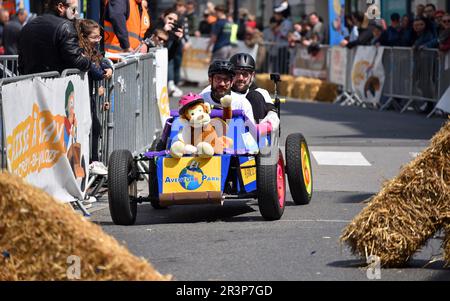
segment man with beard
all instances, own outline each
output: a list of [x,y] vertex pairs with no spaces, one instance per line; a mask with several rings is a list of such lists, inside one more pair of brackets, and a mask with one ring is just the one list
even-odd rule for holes
[[88,71],[91,63],[89,58],[83,56],[83,51],[80,47],[77,32],[74,25],[74,20],[78,10],[78,0],[49,0],[49,11],[45,14],[36,18],[23,27],[19,38],[18,49],[19,72],[23,75],[42,72],[55,71],[61,72],[65,69],[77,68],[82,71]]
[[230,61],[233,66],[233,69],[235,73],[232,88],[233,92],[246,98],[251,104],[256,124],[261,125],[265,124],[270,129],[274,131],[278,130],[280,123],[276,108],[268,91],[257,87],[255,83],[255,69],[256,63],[252,56],[246,53],[238,53],[231,57]]
[[204,89],[200,94],[204,100],[213,106],[217,107],[220,106],[220,102],[221,98],[227,95],[231,95],[232,99],[231,106],[233,110],[242,110],[250,121],[255,124],[255,121],[251,104],[244,96],[231,91],[233,80],[235,73],[233,69],[233,65],[228,61],[224,60],[215,60],[209,67],[208,73],[210,86]]

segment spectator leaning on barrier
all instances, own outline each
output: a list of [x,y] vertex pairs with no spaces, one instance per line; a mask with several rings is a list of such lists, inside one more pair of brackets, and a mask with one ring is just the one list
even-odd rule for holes
[[385,37],[386,39],[385,31],[383,30],[383,26],[379,23],[375,22],[377,23],[372,24],[371,29],[373,37],[370,43],[370,45],[375,46],[385,46],[386,42]]
[[424,15],[426,19],[428,24],[427,25],[428,29],[433,33],[433,35],[437,36],[438,26],[438,25],[435,20],[436,7],[434,4],[430,3],[427,3],[424,10]]
[[107,169],[103,163],[99,162],[99,139],[102,131],[101,124],[98,118],[97,111],[97,104],[94,95],[97,94],[101,96],[104,94],[104,87],[99,87],[99,91],[94,91],[94,82],[111,78],[113,72],[112,67],[102,56],[98,49],[99,43],[101,41],[100,28],[99,24],[92,20],[80,20],[76,22],[76,26],[79,38],[80,46],[83,50],[84,55],[91,60],[91,66],[88,73],[89,81],[89,86],[91,106],[92,130],[91,136],[92,138],[91,148],[90,169],[91,174],[103,175],[107,175]]
[[3,36],[4,28],[9,21],[9,12],[5,9],[1,8],[0,11],[0,54],[4,54],[3,42]]
[[442,17],[441,23],[442,27],[442,30],[439,37],[439,49],[444,52],[448,52],[450,49],[450,14],[447,14]]
[[219,60],[227,60],[231,55],[232,48],[230,39],[231,39],[232,24],[227,20],[226,11],[225,7],[223,5],[219,5],[215,7],[217,22],[213,25],[210,39],[207,46],[208,53],[213,45],[212,52],[212,61]]
[[156,47],[166,47],[169,40],[169,33],[160,28],[156,28],[150,37],[145,39],[144,42],[146,46],[148,49]]
[[5,50],[5,55],[18,55],[18,44],[19,36],[23,26],[27,19],[28,14],[26,10],[22,9],[19,9],[15,17],[11,21],[7,23],[4,29],[3,36],[3,43]]
[[113,53],[128,52],[132,52],[139,47],[144,33],[150,26],[150,20],[147,9],[142,9],[142,0],[105,0],[105,18],[104,23],[105,47],[105,51]]
[[402,47],[408,47],[412,46],[413,42],[414,42],[412,25],[411,24],[410,18],[408,15],[404,15],[401,20],[399,34],[399,38],[397,46]]
[[442,19],[445,15],[446,13],[442,10],[437,10],[435,13],[435,21],[437,25],[437,35],[439,35],[444,28],[443,29],[442,23]]
[[369,27],[369,21],[368,17],[364,14],[360,12],[358,12],[354,14],[355,19],[355,23],[358,27],[358,30],[359,34],[358,38],[356,41],[350,42],[346,45],[346,47],[351,48],[358,46],[365,46],[370,45],[371,42],[373,38],[372,30]]
[[27,74],[54,71],[62,72],[65,69],[76,68],[82,71],[88,71],[90,67],[90,60],[82,55],[83,51],[79,46],[79,41],[73,20],[75,19],[78,0],[50,0],[48,10],[45,14],[34,19],[25,25],[22,30],[19,39],[18,53],[19,55],[19,71],[22,75]]
[[326,44],[327,42],[327,37],[326,35],[327,31],[325,25],[321,22],[319,17],[317,13],[314,12],[309,15],[308,19],[310,24],[312,28],[311,32],[308,38],[303,41],[303,45],[305,46],[309,46],[314,43],[319,44]]
[[387,46],[391,47],[398,46],[398,45],[400,38],[400,15],[397,13],[393,13],[390,18],[391,21],[390,25],[386,31],[383,40],[383,46]]
[[346,18],[346,27],[348,28],[349,32],[348,42],[352,42],[357,40],[359,35],[358,27],[357,26],[352,15],[347,15]]
[[422,17],[423,18],[415,18],[413,26],[415,38],[414,41],[413,46],[415,49],[432,48],[434,44],[435,46],[436,40],[436,38],[431,29],[428,27],[429,23],[428,23],[426,18]]

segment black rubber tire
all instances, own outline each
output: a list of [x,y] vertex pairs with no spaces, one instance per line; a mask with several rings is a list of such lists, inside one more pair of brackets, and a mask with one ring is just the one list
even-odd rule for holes
[[[272,221],[279,220],[282,216],[284,212],[285,206],[281,207],[279,201],[278,197],[277,184],[277,164],[273,165],[261,165],[259,157],[257,157],[257,190],[258,204],[260,212],[262,216],[265,220]],[[278,156],[282,156],[281,150]],[[284,188],[285,192],[286,192],[286,187]]]
[[[311,164],[311,160],[310,153],[308,148],[307,143],[303,135],[299,133],[295,133],[288,136],[286,142],[286,146],[285,150],[286,154],[286,171],[290,189],[293,200],[296,205],[305,205],[309,204],[312,198],[313,194],[313,176]],[[302,166],[301,147],[303,143],[306,147],[306,151],[310,165],[309,168],[310,172],[311,190],[309,194],[305,185],[305,180],[303,174]]]
[[130,200],[129,189],[129,185],[135,185],[137,177],[137,167],[131,153],[127,150],[116,150],[110,155],[108,169],[108,195],[110,214],[115,225],[132,225],[136,222],[137,208],[137,202]]

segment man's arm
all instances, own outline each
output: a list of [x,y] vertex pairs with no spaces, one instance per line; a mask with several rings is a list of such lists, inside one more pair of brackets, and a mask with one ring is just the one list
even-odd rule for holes
[[86,57],[82,55],[83,52],[79,45],[78,37],[73,22],[67,21],[62,24],[58,30],[56,37],[56,44],[59,50],[62,59],[64,63],[66,68],[75,68],[80,70],[84,72],[90,70],[91,61]]
[[216,21],[216,25],[215,23],[212,28],[211,35],[209,42],[208,41],[207,51],[210,51],[211,47],[216,44],[218,37],[221,31],[223,26],[217,23]]
[[129,49],[130,45],[128,35],[128,31],[126,26],[126,22],[129,15],[129,4],[128,0],[125,1],[121,0],[110,0],[108,10],[108,16],[107,20],[111,22],[114,32],[118,38],[122,49]]

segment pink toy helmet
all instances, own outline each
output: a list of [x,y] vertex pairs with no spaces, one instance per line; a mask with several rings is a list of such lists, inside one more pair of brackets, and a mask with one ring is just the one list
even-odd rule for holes
[[202,97],[198,94],[196,94],[191,92],[181,97],[183,98],[181,98],[179,101],[179,114],[182,115],[183,115],[186,110],[187,109],[192,106],[199,103],[204,103],[204,101]]

